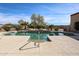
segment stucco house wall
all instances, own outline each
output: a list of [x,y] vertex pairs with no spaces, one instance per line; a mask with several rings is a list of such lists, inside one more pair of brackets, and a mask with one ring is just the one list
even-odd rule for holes
[[79,22],[79,12],[71,15],[71,20],[70,27],[71,31],[76,31],[74,27],[75,26],[75,22]]

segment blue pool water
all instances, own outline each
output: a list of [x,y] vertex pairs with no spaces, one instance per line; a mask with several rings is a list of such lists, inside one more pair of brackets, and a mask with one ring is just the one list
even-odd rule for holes
[[30,39],[34,41],[34,40],[38,40],[47,41],[48,39],[48,37],[49,33],[45,33],[35,32],[25,32],[27,33],[23,32],[17,32],[16,35],[23,35],[30,36]]
[[57,36],[61,35],[74,36],[74,34],[72,33],[60,32],[56,32],[44,31],[46,32],[42,31],[43,32],[39,31],[33,31],[31,32],[21,32],[11,33],[5,34],[8,35],[16,35],[25,36],[23,35],[28,36],[30,36],[30,38],[32,41],[39,40],[44,41],[48,41],[48,35],[51,36]]

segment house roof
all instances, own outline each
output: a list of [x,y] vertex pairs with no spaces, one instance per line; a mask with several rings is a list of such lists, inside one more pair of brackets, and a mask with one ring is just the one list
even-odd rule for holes
[[73,16],[79,14],[79,12],[75,13],[70,16]]

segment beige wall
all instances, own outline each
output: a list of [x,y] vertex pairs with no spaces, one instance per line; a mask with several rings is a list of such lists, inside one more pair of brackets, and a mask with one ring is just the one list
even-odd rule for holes
[[79,22],[79,14],[73,14],[75,15],[71,15],[71,22],[70,27],[71,31],[75,31],[74,26],[75,22]]

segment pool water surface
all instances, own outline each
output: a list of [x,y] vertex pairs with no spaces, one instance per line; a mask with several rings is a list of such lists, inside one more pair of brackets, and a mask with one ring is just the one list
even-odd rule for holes
[[38,41],[36,40],[40,41],[38,40],[44,41],[48,41],[48,36],[58,36],[63,35],[70,36],[68,35],[73,36],[75,35],[73,33],[61,32],[49,32],[51,31],[46,32],[42,31],[44,32],[38,31],[33,31],[31,32],[18,32],[14,33],[12,32],[5,34],[8,35],[15,35],[19,36],[17,35],[22,36],[30,36],[30,39],[33,41]]

